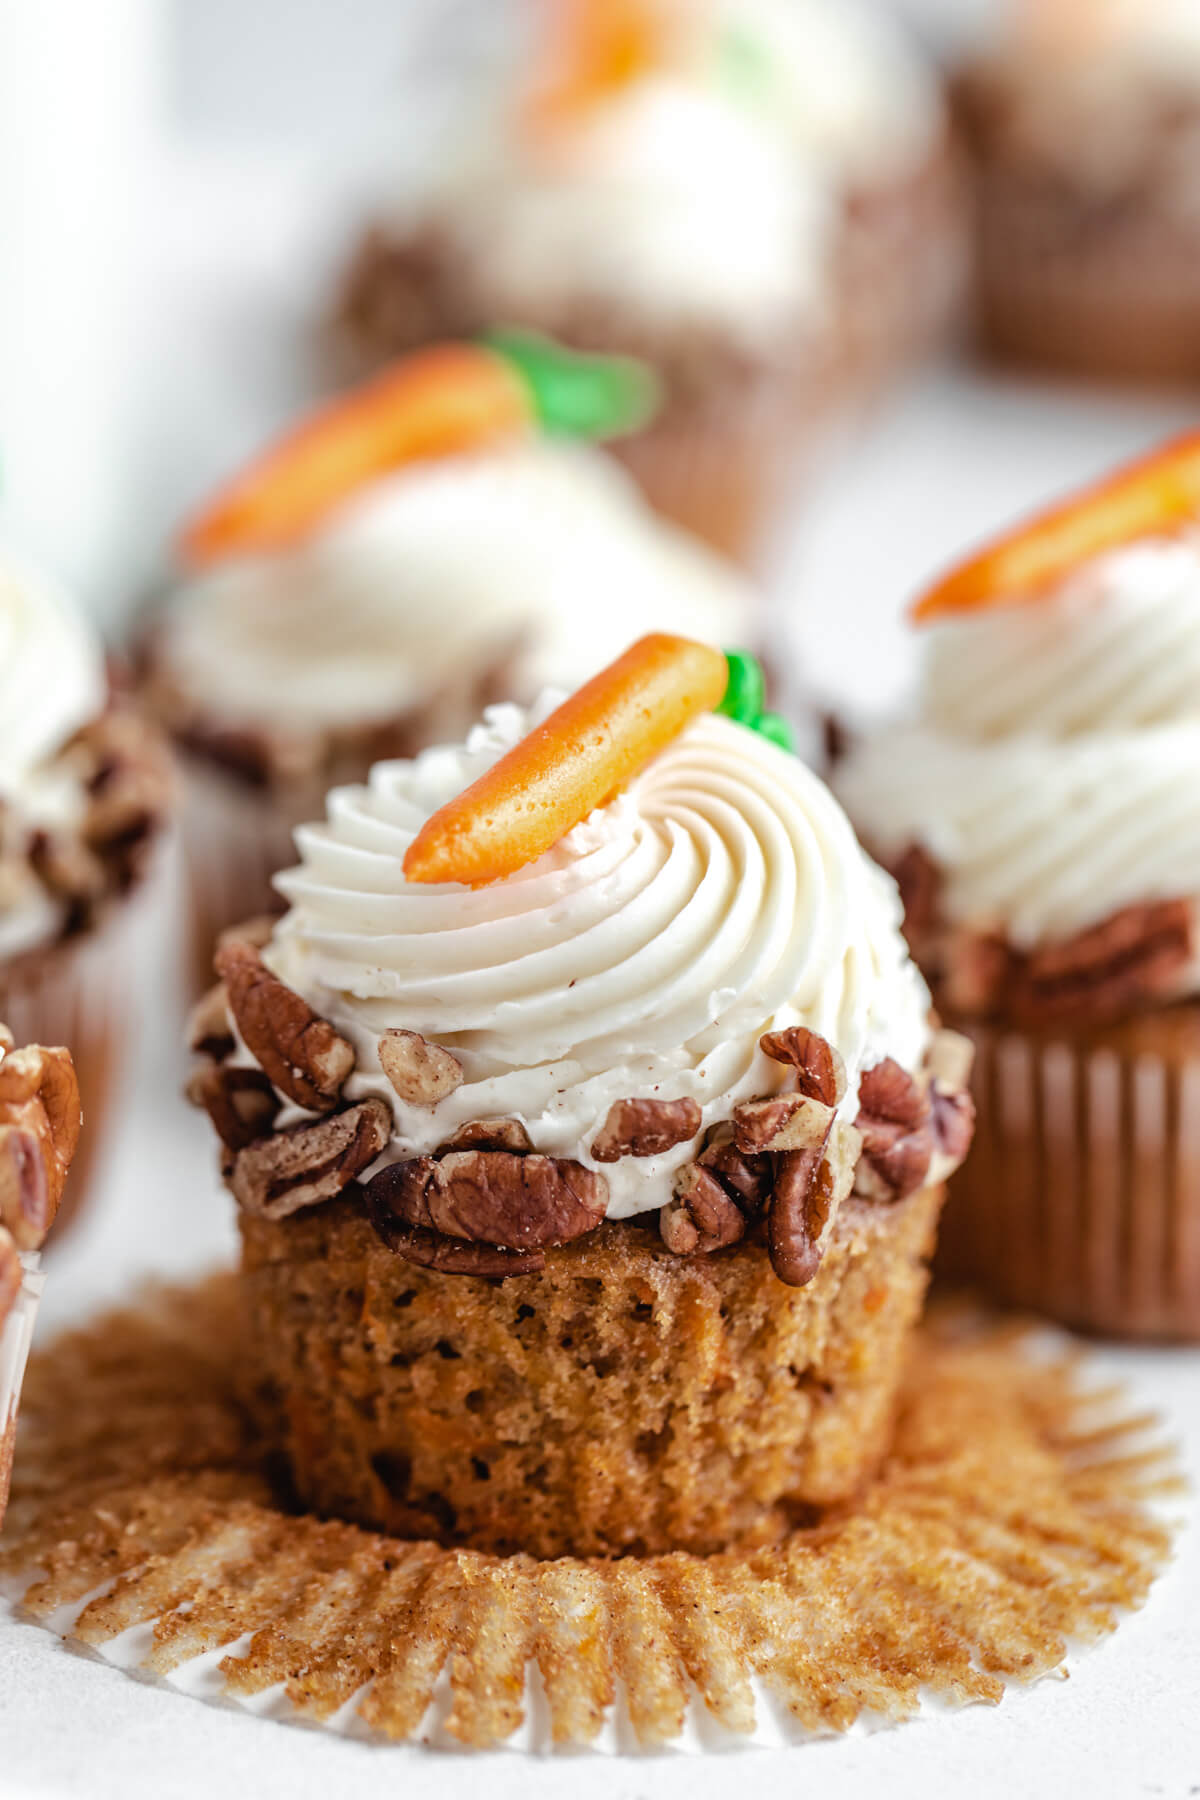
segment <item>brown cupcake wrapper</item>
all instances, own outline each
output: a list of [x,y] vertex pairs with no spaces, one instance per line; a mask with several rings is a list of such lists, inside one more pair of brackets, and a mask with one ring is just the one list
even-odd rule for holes
[[99,925],[59,944],[0,965],[0,1020],[8,1025],[18,1043],[65,1045],[71,1052],[80,1088],[83,1128],[53,1229],[58,1234],[86,1200],[97,1170],[129,1036],[133,1011],[134,937],[150,892],[145,889],[117,905]]
[[0,1526],[3,1522],[10,1488],[18,1408],[38,1308],[44,1283],[39,1253],[21,1254],[23,1278],[16,1300],[0,1326]]
[[1013,1306],[1036,1310],[1080,1329],[1147,1340],[1200,1341],[1200,1055],[1154,1053],[1143,1030],[1129,1047],[1036,1037],[1012,1030],[960,1025],[975,1041],[976,1135],[967,1163],[952,1180],[941,1238],[938,1268]]

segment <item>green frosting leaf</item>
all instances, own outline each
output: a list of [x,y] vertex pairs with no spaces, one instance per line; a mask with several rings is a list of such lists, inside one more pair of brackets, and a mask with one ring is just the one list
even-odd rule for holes
[[484,333],[481,343],[508,362],[527,385],[536,421],[547,434],[602,439],[636,432],[654,416],[660,400],[660,387],[653,370],[637,359],[623,356],[586,354],[564,348],[543,335],[515,329],[500,329]]
[[745,651],[730,650],[725,653],[728,672],[726,692],[716,711],[757,732],[786,751],[794,751],[795,745],[791,727],[781,715],[765,710],[766,686],[763,670],[758,660]]

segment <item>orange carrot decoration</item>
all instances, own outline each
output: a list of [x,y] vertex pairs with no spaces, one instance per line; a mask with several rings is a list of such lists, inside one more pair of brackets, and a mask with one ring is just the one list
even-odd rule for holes
[[1174,441],[1126,467],[1104,481],[1043,512],[951,571],[920,598],[911,611],[913,619],[920,623],[955,614],[1030,600],[1052,587],[1087,560],[1146,536],[1167,534],[1200,518],[1200,432]]
[[652,0],[545,0],[549,15],[544,44],[544,69],[535,74],[525,112],[526,121],[534,132],[551,129],[583,112],[594,103],[662,64],[667,33],[663,5]]
[[684,638],[655,633],[643,638],[572,696],[465,791],[431,816],[410,844],[402,864],[410,882],[482,885],[504,878],[541,856],[595,809],[609,799],[701,713],[719,706],[728,680],[726,659],[718,650]]
[[407,462],[453,454],[535,432],[596,438],[621,435],[644,425],[658,403],[658,383],[649,368],[630,357],[579,354],[533,332],[494,331],[478,342],[446,343],[416,352],[318,412],[235,478],[185,530],[180,547],[184,560],[202,566],[229,555],[279,550],[299,541],[360,487]]

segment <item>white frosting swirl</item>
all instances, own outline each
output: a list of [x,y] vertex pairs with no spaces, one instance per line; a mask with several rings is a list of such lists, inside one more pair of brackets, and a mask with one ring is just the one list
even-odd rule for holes
[[654,516],[616,463],[587,446],[533,442],[413,465],[373,484],[335,514],[315,536],[291,552],[231,565],[182,587],[164,618],[158,652],[175,682],[216,717],[302,731],[385,720],[436,703],[441,729],[463,730],[476,715],[480,679],[505,663],[508,689],[528,701],[548,682],[572,685],[594,673],[647,629],[674,631],[726,643],[742,641],[751,627],[754,596],[745,578],[702,546]]
[[1000,929],[1024,947],[1067,938],[1130,904],[1200,895],[1200,580],[1200,543],[1190,540],[1144,543],[1092,561],[1051,596],[950,621],[930,628],[920,724],[880,733],[859,746],[837,772],[837,789],[867,841],[886,857],[917,841],[933,854],[943,869],[946,917],[971,929]]
[[104,709],[107,687],[102,647],[59,587],[0,549],[0,962],[54,938],[63,919],[63,905],[49,896],[29,865],[26,852],[30,835],[36,828],[72,822],[81,813],[85,797],[72,771],[51,766],[55,757],[77,730]]
[[[918,1067],[928,1040],[928,994],[901,941],[896,888],[864,855],[844,815],[823,784],[797,760],[745,728],[713,715],[694,723],[620,794],[536,863],[483,890],[407,884],[400,869],[404,851],[427,816],[487,768],[555,703],[549,694],[529,716],[514,705],[492,708],[465,744],[375,766],[368,785],[333,790],[326,822],[297,832],[302,865],[277,879],[291,906],[265,955],[272,968],[354,1041],[360,1061],[347,1093],[383,1095],[394,1108],[393,1157],[431,1151],[468,1120],[515,1115],[544,1154],[582,1159],[615,1100],[694,1097],[706,1126],[726,1118],[740,1100],[782,1087],[788,1073],[759,1050],[761,1033],[803,1022],[840,1048],[851,1079],[845,1109],[854,1116],[859,1074],[887,1054]],[[377,1041],[386,1028],[409,1028],[452,1050],[464,1066],[465,1083],[432,1110],[400,1104],[378,1068]],[[605,1168],[612,1217],[665,1205],[673,1171],[696,1150],[694,1142],[652,1159],[625,1158]]]

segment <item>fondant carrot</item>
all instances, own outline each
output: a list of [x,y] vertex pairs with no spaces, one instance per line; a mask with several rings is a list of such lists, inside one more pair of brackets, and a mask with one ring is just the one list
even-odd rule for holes
[[1169,533],[1200,517],[1200,432],[1169,443],[1096,485],[1043,512],[954,569],[919,599],[911,614],[916,622],[1032,599],[1057,583],[1084,561],[1143,537]]
[[416,352],[322,409],[234,479],[184,531],[180,554],[193,565],[209,564],[224,556],[281,549],[298,541],[360,487],[406,462],[448,455],[540,430],[589,437],[617,435],[642,425],[656,406],[657,388],[649,369],[630,358],[579,355],[532,333],[498,332],[479,342],[441,344]]
[[525,112],[526,122],[534,133],[551,129],[585,111],[598,100],[657,66],[663,55],[665,28],[662,5],[652,0],[542,0],[548,16],[544,35],[543,70],[534,75]]
[[682,638],[657,633],[643,638],[578,691],[460,795],[431,816],[409,846],[402,867],[410,882],[482,885],[499,880],[535,860],[620,789],[697,715],[720,705],[727,681],[726,657],[713,648]]

